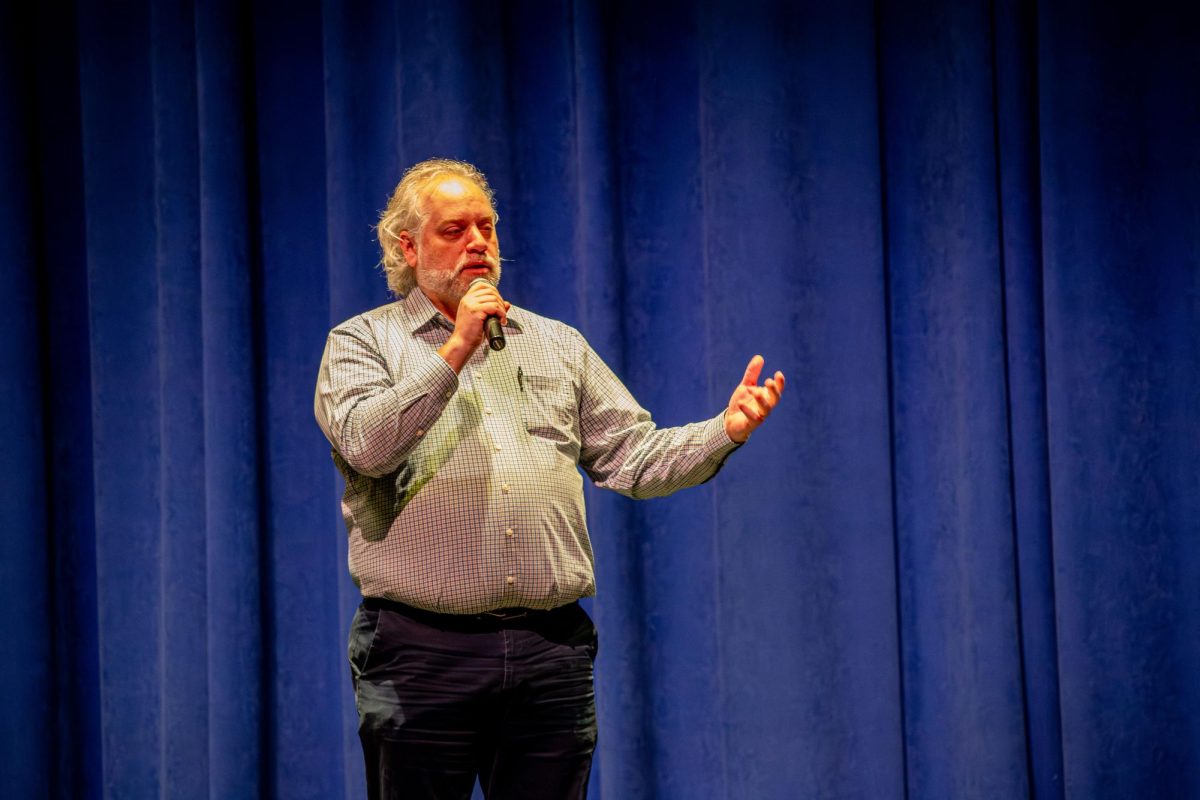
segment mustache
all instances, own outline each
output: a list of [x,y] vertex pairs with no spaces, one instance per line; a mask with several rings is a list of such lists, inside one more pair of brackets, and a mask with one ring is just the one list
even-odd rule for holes
[[496,258],[487,257],[471,261],[456,268],[455,275],[457,276],[467,269],[474,268],[481,266],[486,266],[490,271],[495,272],[499,267],[499,263],[500,259]]

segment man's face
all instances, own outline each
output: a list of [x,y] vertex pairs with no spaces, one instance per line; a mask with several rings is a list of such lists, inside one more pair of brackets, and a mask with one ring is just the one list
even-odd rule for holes
[[453,318],[459,302],[472,282],[481,276],[498,285],[501,273],[498,240],[495,229],[494,212],[483,191],[470,180],[452,176],[436,178],[425,200],[426,222],[417,242],[406,232],[401,233],[400,240],[406,260],[414,270],[416,283],[442,312]]

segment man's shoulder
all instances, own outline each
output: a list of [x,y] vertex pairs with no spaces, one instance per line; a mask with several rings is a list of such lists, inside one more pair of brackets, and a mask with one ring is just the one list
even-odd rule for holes
[[365,329],[373,329],[381,325],[396,324],[402,323],[405,317],[402,298],[357,314],[333,326],[332,332],[353,332]]

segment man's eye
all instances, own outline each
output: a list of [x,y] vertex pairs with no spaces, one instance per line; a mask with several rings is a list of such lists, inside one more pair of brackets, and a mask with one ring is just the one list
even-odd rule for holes
[[460,234],[462,229],[456,228],[450,228],[443,231],[444,235],[452,237]]

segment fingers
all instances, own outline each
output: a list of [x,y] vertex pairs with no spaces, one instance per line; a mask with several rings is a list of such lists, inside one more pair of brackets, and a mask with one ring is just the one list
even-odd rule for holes
[[733,407],[746,413],[747,417],[757,422],[765,418],[773,408],[776,402],[769,390],[764,387],[746,387],[742,386],[735,394],[731,401]]
[[485,281],[476,281],[470,285],[459,302],[455,318],[455,335],[463,343],[471,348],[478,346],[484,340],[484,323],[487,318],[493,316],[499,318],[502,324],[507,324],[507,310],[512,306],[502,299],[495,286]]
[[735,406],[753,420],[760,422],[767,417],[778,403],[783,390],[783,373],[777,372],[775,377],[767,379],[763,386],[741,386],[735,396]]
[[778,397],[769,387],[761,387],[754,389],[754,396],[764,416],[770,413],[778,402]]
[[731,396],[726,418],[726,431],[732,440],[743,443],[751,432],[756,428],[770,415],[777,404],[785,387],[785,379],[782,372],[776,371],[772,377],[767,378],[762,386],[756,385],[765,361],[760,354],[752,358],[740,383]]
[[756,355],[750,360],[740,385],[749,386],[756,386],[764,361],[761,355]]
[[460,309],[476,314],[481,321],[486,317],[494,315],[500,318],[502,323],[507,323],[507,311],[512,305],[503,300],[495,286],[487,281],[477,280],[469,287],[460,304]]
[[774,375],[766,380],[762,386],[757,386],[757,381],[760,376],[764,361],[761,355],[756,355],[750,361],[742,379],[735,391],[733,399],[747,393],[762,405],[762,411],[768,413],[778,401],[783,391],[785,380],[782,372],[776,371]]
[[784,389],[784,377],[782,373],[777,371],[774,377],[767,379],[764,384],[764,388],[771,400],[771,406],[777,403]]
[[495,301],[498,304],[505,304],[495,285],[485,280],[478,279],[470,285],[464,297],[471,297],[481,300],[487,299]]
[[761,410],[759,404],[752,398],[742,399],[737,401],[737,409],[750,420],[755,423],[761,423],[766,417],[766,413]]

